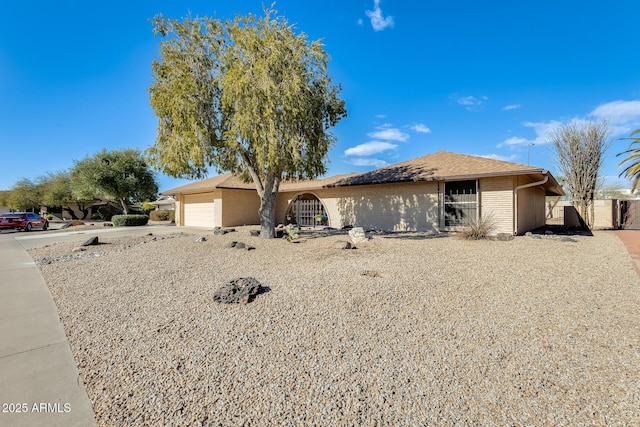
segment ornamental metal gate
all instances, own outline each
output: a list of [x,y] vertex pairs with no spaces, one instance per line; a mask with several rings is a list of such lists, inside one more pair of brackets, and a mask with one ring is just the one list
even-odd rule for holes
[[304,194],[297,197],[290,205],[287,215],[287,223],[293,223],[302,226],[310,227],[320,225],[326,225],[328,220],[324,207],[321,201],[312,194]]

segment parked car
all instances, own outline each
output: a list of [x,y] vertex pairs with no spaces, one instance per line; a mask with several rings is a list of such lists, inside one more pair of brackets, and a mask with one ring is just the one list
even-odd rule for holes
[[26,212],[13,212],[0,215],[0,230],[5,229],[21,229],[25,231],[30,231],[34,228],[40,228],[43,230],[47,230],[49,225],[48,220],[37,214]]

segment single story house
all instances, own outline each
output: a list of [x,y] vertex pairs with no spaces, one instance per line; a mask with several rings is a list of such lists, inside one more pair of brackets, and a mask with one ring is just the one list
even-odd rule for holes
[[[440,151],[429,155],[359,174],[340,175],[323,179],[283,182],[280,187],[276,207],[276,223],[295,223],[302,226],[320,225],[341,228],[351,225],[372,229],[395,231],[454,231],[466,226],[470,221],[492,217],[496,227],[495,232],[520,234],[545,225],[546,208],[545,197],[564,195],[563,190],[549,171],[536,167],[482,157]],[[234,175],[225,174],[164,191],[162,195],[173,196],[176,201],[176,224],[180,226],[223,227],[259,224],[258,210],[260,202],[253,183],[244,183]]]
[[175,208],[175,204],[176,200],[171,196],[162,195],[156,200],[149,203],[157,207],[156,208],[156,209],[163,210],[174,210]]

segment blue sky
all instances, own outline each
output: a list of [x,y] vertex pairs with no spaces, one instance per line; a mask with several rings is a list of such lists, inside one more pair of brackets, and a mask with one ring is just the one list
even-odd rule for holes
[[[608,2],[585,0],[415,2],[386,0],[304,2],[297,0],[278,0],[275,8],[311,40],[322,39],[331,58],[329,70],[334,83],[341,83],[349,115],[333,130],[339,142],[331,149],[327,175],[365,171],[442,150],[490,157],[522,163],[545,167],[557,174],[553,150],[545,141],[546,131],[555,124],[590,118],[610,120],[611,140],[603,172],[610,183],[620,182],[617,153],[627,148],[628,142],[617,140],[640,127],[640,58],[637,53],[640,38],[635,20],[640,11],[640,1]],[[205,1],[118,0],[100,2],[0,1],[0,140],[0,189],[10,189],[19,178],[36,179],[43,174],[72,168],[73,162],[105,149],[137,148],[143,150],[154,142],[157,120],[150,106],[147,90],[151,82],[151,62],[158,57],[159,39],[154,38],[149,19],[158,14],[180,19],[190,13],[225,18],[262,10],[262,1]],[[161,191],[188,182],[158,175]]]

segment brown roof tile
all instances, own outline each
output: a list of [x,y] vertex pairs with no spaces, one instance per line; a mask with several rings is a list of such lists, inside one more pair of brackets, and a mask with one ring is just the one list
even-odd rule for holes
[[410,182],[475,178],[486,176],[517,175],[524,174],[538,174],[543,172],[542,168],[476,156],[453,153],[444,151],[434,153],[371,171],[336,182],[333,186],[344,186],[402,182]]
[[[280,186],[280,191],[302,191],[322,188],[389,183],[412,182],[440,180],[467,179],[473,179],[483,177],[511,175],[541,175],[547,172],[543,168],[499,160],[444,151],[431,154],[364,173],[339,175],[315,180],[285,181]],[[255,184],[243,182],[240,178],[231,174],[224,174],[162,192],[163,195],[169,195],[209,191],[218,188],[241,189],[255,189]],[[562,194],[560,187],[554,178],[549,173],[550,181],[545,187],[552,193]]]
[[[218,176],[195,182],[164,191],[160,194],[167,195],[203,192],[215,189],[248,189],[255,190],[255,185],[253,182],[247,183],[243,182],[240,178],[232,174],[224,174]],[[280,192],[289,191],[300,191],[324,188],[330,186],[336,182],[358,174],[344,174],[320,179],[312,180],[286,181],[281,183],[280,188]]]

